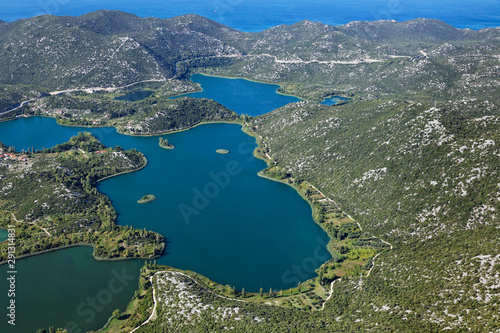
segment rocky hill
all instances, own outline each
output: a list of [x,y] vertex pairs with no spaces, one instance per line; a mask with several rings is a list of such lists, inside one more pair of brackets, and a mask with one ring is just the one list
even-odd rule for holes
[[[194,72],[239,77],[281,84],[280,91],[310,100],[293,103],[253,119],[240,117],[260,139],[262,156],[269,156],[271,166],[286,178],[300,179],[315,186],[361,225],[364,231],[392,244],[393,249],[379,254],[369,276],[347,277],[331,285],[332,295],[322,311],[311,312],[249,304],[212,296],[195,286],[187,291],[189,302],[173,292],[179,283],[193,283],[184,279],[158,281],[157,292],[164,299],[178,300],[186,314],[197,313],[203,303],[203,320],[190,320],[190,316],[167,317],[172,325],[187,332],[244,327],[246,331],[332,332],[351,331],[432,332],[446,330],[461,332],[498,332],[500,328],[500,225],[497,214],[500,209],[499,97],[500,93],[500,28],[479,30],[457,29],[437,20],[354,22],[338,27],[307,21],[275,27],[258,33],[243,33],[194,14],[167,19],[143,18],[116,11],[100,11],[77,17],[44,16],[0,24],[0,102],[3,111],[27,99],[35,101],[18,112],[56,116],[68,124],[112,124],[127,133],[152,134],[185,127],[201,121],[234,120],[239,116],[216,102],[189,98],[166,100],[175,91],[198,89],[185,81]],[[74,88],[115,87],[155,79],[156,94],[140,102],[115,102],[113,94],[103,90],[93,95],[78,91],[46,98],[47,92]],[[342,105],[326,106],[315,102],[334,94],[352,98]],[[140,328],[139,332],[168,331],[165,321],[155,320]],[[159,303],[162,316],[173,310]],[[231,309],[231,315],[221,317],[221,308]]]
[[366,22],[354,22],[341,26],[331,26],[316,22],[304,21],[289,26],[283,25],[256,33],[243,33],[197,15],[191,14],[168,19],[142,18],[124,12],[103,10],[76,17],[59,17],[46,15],[0,25],[0,62],[7,65],[0,67],[0,83],[36,85],[54,90],[82,87],[120,86],[143,80],[165,80],[171,78],[186,78],[194,71],[225,75],[239,76],[281,84],[283,91],[316,100],[331,94],[358,95],[364,98],[376,98],[397,94],[439,97],[490,93],[479,87],[477,80],[489,85],[498,75],[498,61],[500,29],[485,29],[477,31],[454,28],[439,20],[417,19],[405,22],[386,21]]

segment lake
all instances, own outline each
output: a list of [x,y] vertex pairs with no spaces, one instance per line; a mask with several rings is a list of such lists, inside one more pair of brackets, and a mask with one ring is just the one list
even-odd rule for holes
[[[252,153],[256,145],[255,139],[241,132],[241,126],[234,124],[207,124],[185,131],[162,136],[176,147],[172,150],[161,149],[158,144],[158,137],[135,137],[118,134],[114,128],[84,128],[59,126],[53,118],[31,117],[0,124],[0,141],[19,150],[31,147],[39,149],[65,142],[79,131],[89,131],[107,146],[119,145],[126,149],[134,148],[144,153],[148,159],[147,167],[137,172],[126,174],[100,182],[97,189],[109,196],[118,213],[118,224],[157,231],[164,235],[168,242],[166,253],[156,261],[161,264],[197,271],[217,282],[252,291],[295,287],[298,282],[315,276],[314,270],[330,256],[326,248],[328,237],[313,220],[311,207],[294,189],[284,184],[259,177],[257,173],[266,167],[266,163],[253,157]],[[117,262],[97,262],[91,257],[89,248],[74,248],[20,260],[18,278],[23,280],[23,293],[37,295],[42,285],[36,282],[41,279],[49,288],[58,288],[49,279],[55,275],[69,279],[66,291],[77,285],[79,294],[64,292],[72,302],[81,302],[81,295],[96,295],[102,288],[97,284],[104,279],[100,274],[87,274],[98,270],[89,267],[89,261],[101,265],[109,271]],[[276,94],[275,86],[240,80],[211,78],[239,90],[238,85],[265,86],[275,92],[265,98],[270,99],[276,98],[282,102],[268,105],[279,107],[293,97]],[[46,310],[58,313],[67,321],[82,319],[66,303],[50,299]],[[19,319],[34,318],[31,325],[43,326],[52,317],[35,315],[36,307],[22,304],[19,295]],[[124,308],[132,296],[113,300],[112,307],[88,325],[94,329],[100,328],[115,308]],[[153,202],[142,205],[136,201],[146,194],[153,194],[158,198]],[[32,267],[50,267],[50,275],[33,274]],[[265,99],[258,94],[247,94],[248,104]],[[119,263],[139,267],[144,261],[128,261]],[[58,255],[72,258],[58,264]],[[230,151],[225,155],[217,154],[216,150],[221,148]],[[268,112],[264,106],[259,106],[253,112]],[[211,90],[206,84],[202,84],[205,94]],[[7,269],[1,265],[0,273]]]
[[[138,286],[139,271],[144,262],[143,260],[134,260],[107,262],[93,260],[91,247],[76,247],[26,258],[16,262],[16,327],[7,324],[5,313],[9,300],[6,293],[9,289],[7,278],[7,265],[0,265],[0,288],[2,295],[0,299],[0,305],[2,309],[2,320],[0,320],[0,332],[34,332],[40,328],[45,328],[48,332],[49,326],[73,328],[68,332],[78,332],[78,328],[84,332],[97,329],[104,325],[115,309],[119,308],[123,310],[133,296]],[[95,299],[95,308],[88,303]]]
[[[299,265],[313,254],[316,248],[324,249],[329,238],[312,219],[310,206],[294,189],[286,185],[259,177],[256,173],[266,167],[266,163],[253,157],[252,153],[256,146],[255,139],[241,132],[241,126],[234,124],[207,124],[185,131],[162,136],[176,147],[171,151],[158,146],[158,137],[135,137],[118,134],[114,128],[84,128],[59,126],[53,118],[31,117],[0,124],[0,141],[21,148],[33,147],[38,149],[66,141],[80,131],[89,131],[107,146],[119,145],[126,149],[134,148],[144,153],[148,159],[148,166],[142,170],[106,180],[98,184],[98,189],[109,196],[118,213],[118,224],[158,231],[168,239],[167,254],[159,259],[158,263],[199,272],[222,284],[229,284],[250,291],[258,291],[259,287],[283,289],[296,285],[296,278],[291,281],[283,276],[295,265]],[[143,205],[136,203],[145,194],[154,194],[157,198],[154,202]],[[214,152],[220,148],[229,150],[229,154],[223,155]],[[301,280],[315,276],[311,269]],[[31,133],[18,137],[13,133]]]
[[300,101],[300,99],[294,96],[278,94],[277,91],[280,85],[270,84],[265,84],[243,79],[234,79],[211,76],[199,74],[195,74],[190,77],[192,81],[200,84],[203,90],[200,92],[191,93],[180,95],[198,98],[208,98],[217,101],[232,110],[240,114],[246,114],[252,116],[262,115],[289,103]]
[[[295,96],[279,94],[276,92],[280,85],[272,84],[265,84],[244,79],[234,78],[225,78],[200,74],[194,74],[189,78],[194,82],[199,83],[203,91],[184,94],[172,97],[172,99],[185,96],[197,98],[207,98],[215,100],[232,110],[240,114],[246,114],[252,116],[262,115],[290,103],[302,100]],[[115,100],[138,101],[146,98],[152,95],[153,91],[144,90],[116,97]],[[326,99],[321,103],[327,105],[333,105],[346,99],[342,97],[335,96]]]

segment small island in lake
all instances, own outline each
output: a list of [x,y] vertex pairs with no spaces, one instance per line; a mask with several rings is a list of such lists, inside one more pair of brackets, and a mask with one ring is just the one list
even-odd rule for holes
[[148,203],[154,201],[156,198],[156,196],[149,194],[145,196],[138,200],[137,202],[141,204]]
[[216,152],[220,154],[228,154],[229,152],[228,150],[222,149],[217,149]]
[[166,149],[174,149],[175,147],[171,144],[169,143],[167,139],[164,139],[160,137],[159,140],[159,146]]

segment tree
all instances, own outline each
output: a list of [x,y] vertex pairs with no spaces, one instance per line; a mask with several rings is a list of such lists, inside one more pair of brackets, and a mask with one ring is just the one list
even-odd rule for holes
[[298,286],[297,286],[299,294],[301,291],[301,284],[302,283],[298,282]]
[[269,297],[273,297],[273,292],[272,288],[270,288],[269,293]]
[[261,286],[260,290],[259,295],[260,293],[260,298],[264,297],[263,296],[263,290]]
[[245,290],[243,287],[241,293],[242,298],[245,298],[246,294],[245,295]]
[[115,309],[112,314],[114,318],[118,319],[120,315],[120,311],[119,309]]

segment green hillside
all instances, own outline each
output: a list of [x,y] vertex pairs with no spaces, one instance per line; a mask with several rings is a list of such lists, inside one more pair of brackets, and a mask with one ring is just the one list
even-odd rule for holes
[[[147,135],[185,129],[206,121],[240,121],[258,140],[256,155],[267,160],[269,166],[262,174],[294,186],[315,207],[314,218],[331,235],[333,258],[318,271],[319,277],[282,295],[274,291],[253,296],[206,280],[197,274],[157,273],[166,267],[143,268],[140,289],[126,315],[114,319],[104,331],[115,332],[140,325],[150,314],[155,288],[158,316],[135,332],[207,332],[229,330],[247,332],[343,332],[362,331],[391,332],[500,332],[500,224],[497,216],[500,209],[500,113],[500,28],[479,30],[457,29],[437,20],[354,22],[337,27],[307,20],[254,33],[243,33],[197,15],[186,15],[169,19],[143,18],[121,12],[104,10],[76,17],[43,16],[0,24],[0,121],[27,115],[45,115],[57,118],[62,125],[113,126],[125,134]],[[130,257],[150,257],[162,252],[163,236],[114,225],[115,213],[106,197],[96,192],[94,184],[99,177],[140,168],[137,152],[106,151],[120,155],[123,165],[106,168],[106,156],[90,155],[100,144],[86,136],[85,145],[65,144],[52,151],[33,153],[32,163],[0,167],[0,194],[0,221],[5,225],[13,219],[29,220],[32,209],[41,224],[23,229],[27,252],[80,242],[97,243],[125,234]],[[169,101],[168,97],[201,89],[188,78],[194,73],[239,77],[281,85],[279,91],[305,99],[254,118],[240,116],[215,101],[185,97]],[[48,195],[61,185],[89,199],[86,203],[43,211],[30,190],[42,178],[46,185],[42,193]],[[153,90],[155,94],[141,101],[131,102],[113,100],[117,96],[137,90]],[[350,97],[343,105],[327,106],[316,103],[331,95]],[[124,256],[119,247],[97,247],[107,257]],[[43,239],[46,232],[58,235],[58,244],[50,244]],[[64,173],[63,168],[82,171],[76,175]],[[109,238],[92,236],[96,229]],[[76,230],[66,237],[61,228]],[[83,235],[75,221],[82,221]]]

